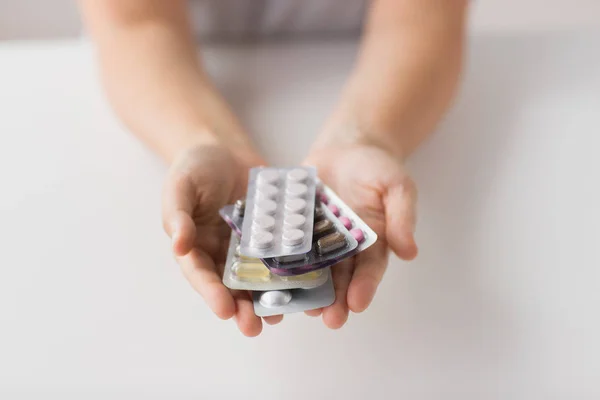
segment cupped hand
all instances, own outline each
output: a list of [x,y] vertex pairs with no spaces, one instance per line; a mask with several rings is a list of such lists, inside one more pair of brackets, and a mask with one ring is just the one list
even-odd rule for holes
[[313,150],[304,163],[316,166],[320,178],[338,194],[378,235],[378,240],[373,246],[354,257],[332,267],[336,298],[333,304],[321,310],[308,311],[308,315],[317,316],[322,313],[325,324],[334,329],[343,326],[348,317],[349,311],[359,313],[365,310],[370,304],[387,267],[389,248],[403,260],[410,260],[417,256],[417,248],[414,237],[416,210],[416,187],[403,165],[398,159],[383,149],[374,145],[358,144],[349,144],[336,147],[330,146]]
[[[256,336],[262,331],[262,320],[254,314],[251,297],[247,291],[233,291],[223,286],[221,278],[231,231],[217,213],[222,206],[232,203],[245,195],[249,168],[263,164],[262,160],[251,151],[236,153],[223,144],[204,144],[191,146],[180,152],[174,160],[168,174],[163,193],[163,224],[172,241],[172,250],[185,276],[191,285],[204,299],[207,304],[219,318],[226,319],[234,317],[241,332],[248,336]],[[270,324],[278,323],[283,316],[276,316],[263,319]]]

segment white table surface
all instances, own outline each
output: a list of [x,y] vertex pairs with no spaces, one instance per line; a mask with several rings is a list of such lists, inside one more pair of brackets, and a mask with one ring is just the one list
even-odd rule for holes
[[[485,399],[600,398],[600,210],[600,55],[597,34],[479,37],[472,40],[466,81],[457,105],[437,133],[410,162],[420,187],[419,260],[409,264],[393,260],[373,305],[365,314],[354,315],[341,331],[328,331],[319,320],[300,315],[287,316],[279,327],[267,327],[258,339],[243,338],[232,321],[218,321],[186,283],[172,258],[159,221],[159,194],[166,167],[122,128],[102,96],[89,47],[80,41],[0,44],[0,398],[202,398],[287,399]],[[335,99],[356,50],[353,44],[328,43],[291,46],[280,44],[251,49],[212,49],[206,55],[218,81],[272,163],[287,164],[300,160]]]

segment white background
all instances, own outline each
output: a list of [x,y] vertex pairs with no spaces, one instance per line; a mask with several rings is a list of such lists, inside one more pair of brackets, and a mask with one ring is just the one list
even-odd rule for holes
[[[169,252],[169,244],[159,225],[159,194],[165,166],[121,128],[103,98],[89,47],[81,41],[9,43],[0,46],[0,398],[120,399],[145,398],[343,399],[386,398],[435,399],[600,399],[600,260],[598,250],[600,239],[600,51],[600,32],[475,35],[471,38],[468,67],[457,105],[431,140],[412,158],[410,166],[420,187],[419,260],[409,264],[393,260],[372,307],[339,331],[328,331],[319,320],[294,314],[256,339],[242,338],[231,321],[217,321],[181,276]],[[207,60],[216,80],[248,126],[261,149],[274,164],[299,162],[333,103],[356,50],[353,44],[329,43],[290,47],[279,45],[245,49],[225,48],[208,49]]]
[[[567,29],[575,27],[596,26],[600,23],[600,1],[596,0],[476,0],[473,8],[472,25],[476,31],[536,31],[552,29]],[[18,38],[66,37],[79,35],[80,25],[74,0],[0,0],[0,39]]]

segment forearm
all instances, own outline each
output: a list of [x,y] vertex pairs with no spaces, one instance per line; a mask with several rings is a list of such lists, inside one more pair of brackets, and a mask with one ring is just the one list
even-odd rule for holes
[[97,45],[103,80],[110,100],[117,113],[131,130],[166,159],[170,160],[182,149],[195,144],[221,142],[235,144],[237,148],[250,148],[251,144],[233,114],[211,84],[198,61],[195,46],[186,17],[185,2],[179,0],[166,2],[161,0],[81,0],[82,10],[91,34]]
[[405,158],[416,148],[435,127],[450,104],[457,85],[461,66],[466,8],[466,0],[375,0],[372,5],[363,40],[356,65],[345,88],[338,106],[317,143],[317,147],[333,141],[363,142],[384,147],[400,157]]

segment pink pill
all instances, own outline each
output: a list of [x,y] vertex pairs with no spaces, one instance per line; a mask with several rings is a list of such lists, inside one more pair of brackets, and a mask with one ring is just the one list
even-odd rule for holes
[[340,215],[340,211],[338,207],[334,204],[329,204],[328,207],[329,209],[336,217]]
[[352,223],[350,219],[348,217],[342,216],[343,217],[339,217],[339,221],[343,224],[346,229],[350,230],[351,226],[352,228]]
[[364,234],[362,230],[358,228],[357,228],[350,230],[350,234],[356,239],[358,243],[361,243],[365,238]]
[[320,196],[320,201],[325,204],[328,204],[329,200],[329,198],[323,193],[321,193]]

